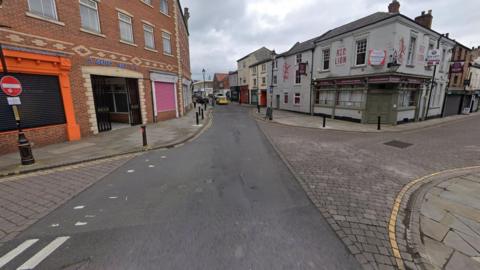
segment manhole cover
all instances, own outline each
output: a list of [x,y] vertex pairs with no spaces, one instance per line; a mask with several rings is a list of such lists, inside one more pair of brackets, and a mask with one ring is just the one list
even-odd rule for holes
[[385,144],[385,145],[394,147],[398,148],[403,149],[407,148],[413,145],[413,144],[408,143],[400,141],[394,140],[386,143]]

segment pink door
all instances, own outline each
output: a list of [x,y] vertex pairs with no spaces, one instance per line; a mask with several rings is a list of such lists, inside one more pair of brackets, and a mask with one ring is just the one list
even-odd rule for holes
[[176,110],[175,97],[175,93],[174,84],[171,83],[155,82],[155,96],[157,112],[165,112],[174,111]]

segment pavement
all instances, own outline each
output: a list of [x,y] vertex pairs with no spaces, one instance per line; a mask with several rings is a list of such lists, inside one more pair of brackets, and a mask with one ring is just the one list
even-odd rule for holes
[[[99,181],[9,241],[0,246],[0,268],[11,269],[223,269],[359,269],[360,265],[307,196],[300,185],[249,114],[250,108],[232,105],[215,107],[213,126],[196,139],[179,147],[150,151],[131,158],[119,166],[111,164],[113,170]],[[85,167],[86,172],[94,174],[92,170]],[[46,174],[44,181],[51,178]]]
[[[0,156],[0,177],[4,176],[34,171],[67,165],[125,154],[139,152],[144,150],[140,126],[135,126],[114,130],[85,138],[79,141],[54,144],[42,147],[34,147],[33,152],[36,162],[34,165],[24,166],[20,165],[20,160],[19,153],[15,152]],[[167,147],[181,143],[193,137],[201,131],[203,127],[209,120],[209,112],[205,114],[206,119],[200,122],[201,126],[196,126],[195,114],[196,110],[191,110],[187,115],[181,118],[156,123],[147,125],[147,136],[149,149]]]
[[[480,165],[480,148],[478,141],[480,115],[476,114],[442,124],[396,132],[370,133],[360,132],[347,132],[329,129],[306,128],[262,121],[258,122],[260,127],[299,180],[311,201],[315,204],[332,228],[359,262],[363,269],[420,269],[408,243],[409,234],[406,225],[410,222],[408,194],[401,193],[403,188],[416,179],[445,170]],[[393,211],[399,194],[406,195],[401,205],[409,211]]]
[[[326,127],[323,129],[323,117],[319,116],[312,116],[307,114],[281,110],[274,110],[273,115],[273,122],[280,124],[291,126],[313,128],[329,130],[347,131],[354,132],[378,133],[385,132],[399,132],[410,131],[447,124],[460,120],[467,119],[471,117],[477,117],[480,113],[476,113],[468,115],[459,115],[443,118],[432,119],[427,121],[413,122],[394,126],[392,125],[381,125],[381,130],[378,130],[378,126],[375,124],[362,124],[348,121],[326,118]],[[260,113],[257,113],[256,107],[253,111],[255,116],[260,119],[265,119],[266,108],[261,108]]]
[[409,228],[410,233],[409,244],[419,265],[424,269],[480,269],[480,166],[463,170],[451,175],[442,176],[444,173],[432,178],[426,183],[417,188],[410,200],[411,210]]

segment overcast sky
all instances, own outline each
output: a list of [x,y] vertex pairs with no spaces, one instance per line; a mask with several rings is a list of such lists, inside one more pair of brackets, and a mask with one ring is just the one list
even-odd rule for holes
[[[236,69],[236,60],[263,46],[274,50],[278,53],[286,51],[298,41],[304,41],[320,35],[326,31],[378,11],[387,11],[387,7],[391,0],[182,0],[182,6],[190,8],[191,17],[190,22],[190,40],[191,66],[194,79],[201,79],[203,67],[210,76],[216,72],[228,72]],[[433,29],[441,33],[450,33],[450,37],[469,47],[480,45],[480,0],[399,0],[401,13],[411,18],[418,16],[424,10],[433,9]]]

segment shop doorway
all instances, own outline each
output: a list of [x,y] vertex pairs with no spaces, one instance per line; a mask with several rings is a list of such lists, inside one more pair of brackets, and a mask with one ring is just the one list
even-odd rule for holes
[[376,93],[369,93],[367,99],[367,124],[376,124],[378,121],[378,117],[381,117],[381,123],[385,124],[389,124],[393,123],[392,110],[392,94]]
[[113,77],[100,76],[92,75],[91,79],[95,106],[95,110],[97,119],[98,131],[103,132],[129,126],[138,125],[142,123],[139,94],[138,89],[138,80],[136,79]]

